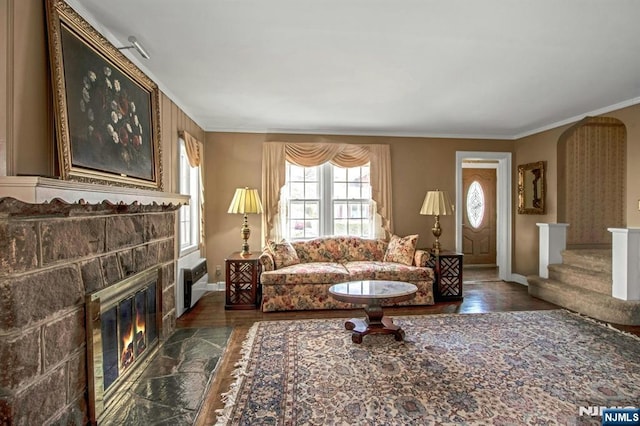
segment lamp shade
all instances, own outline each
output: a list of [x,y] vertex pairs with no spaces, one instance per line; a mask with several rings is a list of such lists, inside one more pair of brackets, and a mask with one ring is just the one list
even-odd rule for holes
[[243,188],[237,188],[228,210],[228,213],[239,214],[258,214],[263,212],[263,209],[257,189],[250,189],[247,187]]
[[428,191],[426,195],[421,209],[419,214],[426,215],[449,215],[453,214],[453,206],[447,192],[436,190],[434,191]]

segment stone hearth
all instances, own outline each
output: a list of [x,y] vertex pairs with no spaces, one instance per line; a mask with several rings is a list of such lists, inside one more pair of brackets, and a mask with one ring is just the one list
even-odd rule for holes
[[85,424],[87,420],[87,365],[85,296],[152,267],[160,268],[162,323],[162,340],[175,330],[175,212],[179,204],[158,205],[154,203],[141,205],[136,202],[125,204],[72,202],[68,203],[55,199],[49,202],[30,204],[11,198],[0,198],[0,365],[0,424],[26,425],[55,423],[64,424]]

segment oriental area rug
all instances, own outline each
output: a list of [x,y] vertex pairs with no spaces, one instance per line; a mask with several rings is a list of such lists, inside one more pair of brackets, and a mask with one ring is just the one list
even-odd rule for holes
[[267,321],[255,323],[244,342],[243,355],[236,371],[237,379],[226,396],[226,407],[218,413],[218,425],[437,425],[484,424],[499,425],[600,424],[597,407],[640,407],[640,339],[564,310],[477,314],[449,314],[395,317],[393,321],[406,331],[405,341],[398,342],[390,335],[367,335],[361,344],[352,343],[351,332],[344,329],[344,319]]

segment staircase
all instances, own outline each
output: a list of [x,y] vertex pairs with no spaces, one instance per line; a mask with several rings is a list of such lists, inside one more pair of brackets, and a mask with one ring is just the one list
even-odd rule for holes
[[529,294],[536,297],[599,320],[616,324],[633,325],[640,325],[640,301],[626,301],[611,297],[612,287],[612,264],[611,259],[612,253],[610,249],[581,249],[562,251],[562,263],[548,265],[549,279],[536,276],[527,276]]

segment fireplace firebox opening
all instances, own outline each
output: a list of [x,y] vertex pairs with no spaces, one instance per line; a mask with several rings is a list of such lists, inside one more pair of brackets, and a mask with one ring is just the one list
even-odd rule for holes
[[162,322],[161,302],[162,286],[159,267],[154,267],[87,296],[87,339],[89,391],[89,411],[91,422],[96,424],[103,414],[107,412],[142,371],[159,345],[159,339]]

